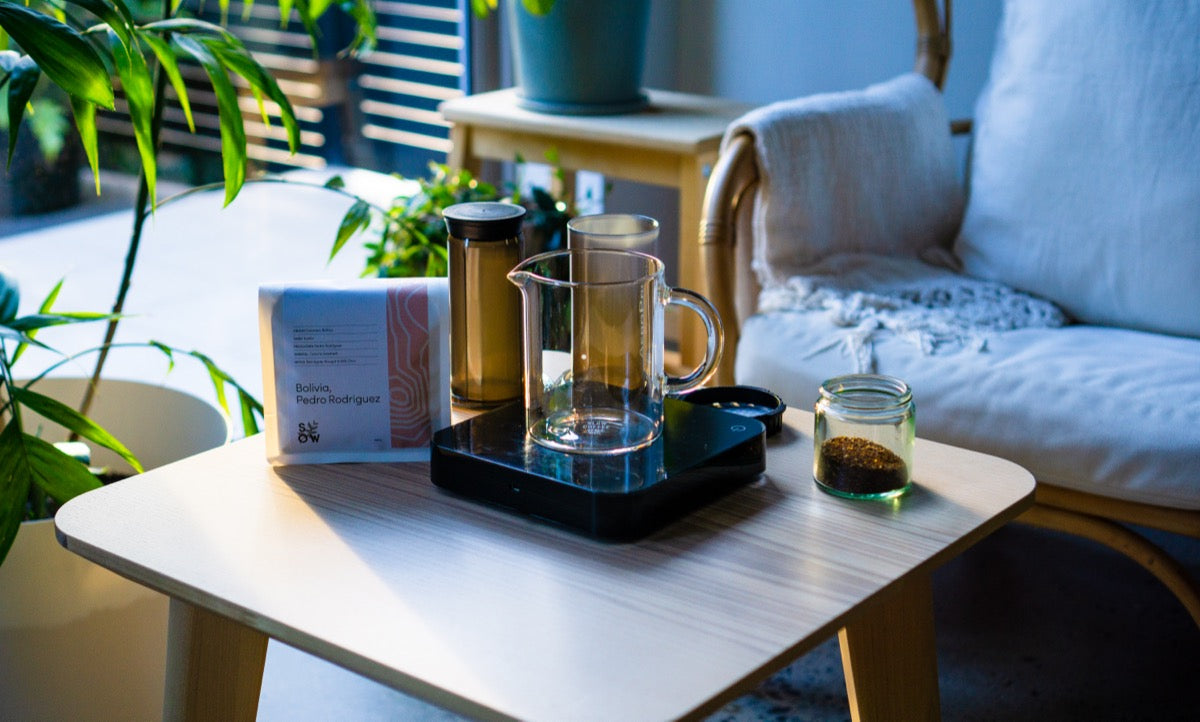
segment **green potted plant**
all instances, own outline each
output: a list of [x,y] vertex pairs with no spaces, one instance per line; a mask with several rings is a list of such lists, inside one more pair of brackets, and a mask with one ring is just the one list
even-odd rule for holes
[[[544,113],[602,115],[634,112],[647,106],[648,100],[641,88],[649,24],[650,0],[520,0],[510,0],[507,9],[520,102],[526,108]],[[470,0],[477,18],[487,17],[498,5],[498,0]]]
[[442,164],[430,163],[430,178],[417,179],[420,187],[413,195],[399,197],[386,212],[383,229],[378,241],[370,241],[365,244],[368,254],[362,275],[384,277],[446,276],[448,267],[447,233],[442,214],[444,209],[456,203],[499,200],[500,196],[494,185],[476,180],[467,170],[455,171]]
[[[16,137],[39,85],[48,82],[67,95],[82,145],[100,192],[96,108],[114,108],[114,76],[124,93],[142,167],[128,250],[112,310],[103,319],[108,325],[107,335],[100,347],[89,393],[97,386],[123,307],[135,264],[144,223],[155,202],[160,123],[168,99],[166,88],[171,84],[185,116],[191,124],[191,110],[179,63],[194,60],[207,74],[218,105],[226,206],[236,198],[246,179],[246,139],[234,76],[248,84],[266,118],[265,99],[275,104],[293,152],[299,144],[299,130],[291,104],[272,76],[258,63],[238,38],[224,27],[187,16],[185,2],[164,0],[159,15],[144,20],[126,0],[71,0],[68,13],[52,2],[28,6],[13,0],[0,0],[0,27],[23,51],[0,50],[0,87],[6,88],[10,159],[16,144]],[[359,30],[350,51],[372,44],[374,36],[374,15],[367,0],[352,0],[342,6],[357,22]],[[315,43],[318,18],[333,5],[300,3],[296,9]],[[243,419],[252,419],[255,401],[246,395],[239,396]],[[11,489],[12,470],[5,467],[0,488]],[[19,460],[26,475],[36,472],[28,456]],[[85,399],[78,415],[85,419],[89,401]],[[292,11],[289,3],[280,6],[284,19]],[[17,339],[24,343],[35,342],[32,337]]]
[[[145,718],[160,706],[166,625],[166,599],[61,549],[55,538],[52,515],[64,501],[115,479],[213,447],[230,439],[227,405],[223,411],[197,397],[160,386],[133,381],[107,380],[88,417],[63,401],[79,399],[87,378],[48,377],[57,367],[75,360],[70,355],[24,376],[28,347],[53,348],[41,338],[63,325],[107,321],[109,314],[60,312],[53,307],[61,281],[34,313],[17,316],[19,298],[16,280],[0,268],[0,697],[6,714],[18,718],[78,719],[84,717]],[[186,354],[207,365],[219,400],[228,396],[227,386],[248,400],[249,394],[205,356],[150,342],[143,345],[166,353],[168,362]],[[248,419],[252,431],[258,419]]]
[[[228,29],[188,16],[189,0],[162,0],[158,14],[147,18],[125,0],[71,0],[27,5],[19,0],[0,0],[0,42],[11,37],[22,51],[0,49],[0,87],[6,88],[10,160],[31,102],[42,84],[54,85],[66,94],[83,150],[100,192],[96,108],[114,108],[117,81],[124,95],[141,165],[129,243],[112,308],[108,313],[68,314],[54,312],[55,289],[36,313],[18,316],[16,281],[6,276],[0,290],[0,371],[3,375],[0,412],[0,560],[27,528],[49,529],[49,522],[37,520],[74,495],[96,487],[100,482],[67,448],[47,443],[37,435],[45,421],[31,422],[35,414],[91,442],[96,449],[127,449],[118,456],[132,463],[138,440],[117,439],[89,415],[130,284],[145,221],[155,206],[160,123],[172,86],[183,114],[191,125],[191,112],[180,64],[193,60],[206,74],[218,107],[226,205],[234,200],[246,180],[246,141],[235,78],[250,89],[262,109],[270,102],[294,152],[299,142],[299,130],[291,105],[277,83]],[[47,713],[49,707],[21,707],[16,691],[32,704],[62,709],[65,702],[79,696],[90,717],[142,718],[152,702],[132,713],[127,706],[106,711],[91,705],[104,694],[98,671],[79,661],[86,660],[105,671],[117,670],[129,649],[120,631],[109,636],[109,648],[51,649],[51,660],[39,662],[14,649],[13,638],[4,636],[0,664],[5,710],[27,709],[32,716],[73,719],[74,713]],[[16,379],[11,366],[28,345],[44,346],[37,332],[55,325],[87,322],[108,323],[106,339],[96,350],[97,361],[82,404],[45,392]],[[75,624],[82,618],[110,621],[117,609],[129,610],[129,596],[143,591],[125,588],[100,604],[103,614],[64,613],[16,636],[29,647],[49,647],[50,629],[68,628],[67,638],[97,642]],[[368,0],[350,0],[337,6],[355,19],[359,32],[351,51],[372,44],[375,19]],[[37,598],[72,599],[92,593],[59,580],[52,588],[21,591],[10,574],[0,591]],[[314,39],[318,20],[333,3],[280,3],[284,18],[296,11]],[[256,428],[257,401],[235,384],[240,414],[250,433]],[[229,377],[199,353],[214,379],[221,400]],[[165,637],[165,605],[161,616],[153,618],[154,638]],[[84,686],[80,692],[67,689],[71,674]],[[0,633],[12,632],[11,620],[0,617]],[[154,419],[160,411],[152,407],[137,415]],[[120,689],[133,688],[133,680],[121,677]],[[149,341],[157,349],[173,354],[173,348]],[[59,547],[57,559],[75,559]],[[34,569],[56,565],[58,561],[33,564]],[[53,547],[53,533],[43,534]],[[135,630],[147,626],[135,619]]]
[[[30,111],[27,121],[16,135],[12,158],[8,164],[6,176],[0,184],[0,213],[16,216],[32,215],[68,208],[78,204],[81,198],[77,175],[83,164],[83,154],[78,135],[70,121],[70,107],[65,93],[49,84],[39,84],[29,102]],[[0,92],[0,146],[9,147],[9,132],[7,92]]]
[[[388,209],[375,208],[359,198],[347,213],[330,255],[331,260],[350,238],[372,226],[374,216],[383,220],[377,224],[377,234],[364,244],[367,254],[362,276],[378,277],[445,276],[448,269],[448,232],[442,214],[447,207],[459,203],[485,201],[506,201],[524,206],[527,212],[523,231],[526,255],[566,246],[566,223],[579,212],[571,196],[558,197],[548,189],[531,185],[527,197],[521,190],[524,184],[520,177],[525,167],[525,160],[517,155],[518,178],[505,195],[495,185],[476,179],[469,171],[453,169],[444,164],[431,163],[429,177],[416,179],[417,189],[414,193],[398,196]],[[551,150],[544,155],[558,186],[563,186],[563,170],[558,164],[557,153]]]

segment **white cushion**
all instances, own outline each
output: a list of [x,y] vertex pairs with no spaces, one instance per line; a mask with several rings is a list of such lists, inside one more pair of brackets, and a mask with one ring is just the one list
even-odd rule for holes
[[969,200],[956,250],[969,274],[1004,282],[1054,301],[1080,321],[1200,337],[1200,37],[1200,2],[1145,0],[1130,2],[1086,0],[1010,0],[1006,5],[989,80],[978,101]]
[[[928,355],[911,339],[884,329],[873,338],[874,371],[905,379],[914,391],[918,436],[977,450],[1012,460],[1030,470],[1039,481],[1101,495],[1185,509],[1200,508],[1200,340],[1128,330],[1080,325],[1054,329],[1036,328],[990,334],[985,349]],[[780,311],[752,316],[744,323],[736,365],[736,381],[768,388],[780,394],[789,405],[812,410],[822,380],[858,370],[852,353],[842,341],[856,330],[836,325],[829,314],[821,311],[795,312]]]

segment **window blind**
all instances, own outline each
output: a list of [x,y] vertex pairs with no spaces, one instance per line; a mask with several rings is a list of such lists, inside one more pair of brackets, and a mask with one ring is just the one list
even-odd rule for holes
[[449,126],[436,110],[441,101],[464,94],[468,77],[466,56],[468,24],[463,0],[410,0],[403,2],[376,0],[375,9],[379,19],[378,49],[362,59],[363,72],[357,77],[362,96],[359,108],[363,119],[361,131],[378,169],[398,172],[408,176],[423,176],[430,160],[444,161],[450,149]]
[[[430,160],[443,161],[449,149],[449,129],[436,110],[440,101],[463,93],[467,75],[465,55],[467,24],[463,0],[377,0],[374,4],[378,19],[378,48],[357,60],[337,56],[353,34],[352,21],[333,10],[320,23],[321,36],[316,53],[295,14],[281,28],[277,0],[257,0],[248,10],[242,2],[230,1],[226,23],[261,63],[274,74],[293,105],[301,130],[301,147],[294,156],[288,153],[285,130],[275,117],[266,125],[246,84],[237,77],[233,82],[246,91],[239,101],[247,136],[247,157],[261,166],[277,170],[289,167],[321,168],[331,164],[344,164],[421,176]],[[203,69],[196,65],[182,64],[197,132],[191,134],[171,87],[162,129],[163,163],[190,182],[216,181],[221,175],[219,127],[216,102]],[[124,101],[119,97],[115,113],[101,113],[96,124],[107,139],[122,141],[136,166]],[[205,2],[197,15],[212,22],[221,21],[219,3]]]

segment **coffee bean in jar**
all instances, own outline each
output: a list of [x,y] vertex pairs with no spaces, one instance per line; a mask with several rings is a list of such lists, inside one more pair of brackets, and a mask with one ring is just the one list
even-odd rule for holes
[[821,385],[817,403],[814,436],[814,479],[822,489],[836,495],[854,498],[890,498],[906,493],[911,483],[912,455],[915,439],[915,407],[908,384],[899,379],[882,375],[856,374],[832,378]]

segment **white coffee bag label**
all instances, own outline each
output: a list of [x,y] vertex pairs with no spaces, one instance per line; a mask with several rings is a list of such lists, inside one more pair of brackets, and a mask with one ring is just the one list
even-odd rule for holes
[[260,328],[262,333],[268,458],[275,463],[426,459],[432,432],[449,424],[448,294],[445,279],[380,279],[338,284],[320,283],[260,287]]

